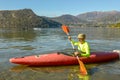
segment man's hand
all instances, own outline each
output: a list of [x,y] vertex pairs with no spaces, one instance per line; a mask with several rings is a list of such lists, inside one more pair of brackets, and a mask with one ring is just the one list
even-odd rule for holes
[[74,52],[74,55],[77,56],[81,53],[79,52]]
[[71,36],[68,36],[68,38],[71,42],[72,37],[71,39]]

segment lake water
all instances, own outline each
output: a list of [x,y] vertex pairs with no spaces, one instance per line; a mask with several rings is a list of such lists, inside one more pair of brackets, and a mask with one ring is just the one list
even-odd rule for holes
[[[9,62],[9,59],[13,57],[18,57],[39,54],[43,54],[52,52],[61,51],[68,52],[68,53],[72,52],[72,48],[70,43],[68,40],[66,35],[60,28],[56,29],[50,29],[52,28],[48,29],[41,29],[28,31],[8,30],[0,29],[0,80],[119,80],[120,78],[120,62],[119,60],[117,61],[99,64],[86,64],[86,68],[87,68],[89,74],[86,76],[80,75],[79,72],[79,65],[71,66],[47,67],[30,67],[19,65],[13,64]],[[70,33],[73,39],[77,41],[77,37],[78,33],[84,33],[87,35],[87,39],[86,39],[89,43],[91,47],[91,51],[109,51],[116,50],[114,49],[120,50],[120,28],[70,28]]]

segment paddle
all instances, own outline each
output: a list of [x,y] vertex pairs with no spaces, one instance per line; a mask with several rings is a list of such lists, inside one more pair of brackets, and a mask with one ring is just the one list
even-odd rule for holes
[[[82,61],[81,62],[78,56],[76,56],[77,59],[79,63],[80,69],[80,73],[86,75],[87,73],[87,71]],[[66,36],[70,36],[69,32],[70,32],[69,28],[67,26],[63,25],[62,26],[62,30],[68,35]],[[71,43],[73,49],[75,50],[73,43]]]

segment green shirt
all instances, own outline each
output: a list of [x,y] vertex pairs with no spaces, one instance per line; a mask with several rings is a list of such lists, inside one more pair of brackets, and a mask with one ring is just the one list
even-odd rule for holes
[[78,49],[81,54],[81,56],[85,57],[89,57],[90,55],[90,49],[89,44],[85,41],[82,45],[80,42],[76,42],[72,40],[71,39],[71,43],[74,45],[78,46]]

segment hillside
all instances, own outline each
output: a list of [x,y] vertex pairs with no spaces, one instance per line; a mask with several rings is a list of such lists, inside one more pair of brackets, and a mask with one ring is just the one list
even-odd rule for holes
[[38,28],[53,28],[60,27],[62,24],[71,25],[85,27],[93,27],[93,26],[97,27],[101,26],[104,27],[111,24],[120,23],[120,12],[118,11],[108,11],[104,12],[98,11],[89,12],[77,15],[77,16],[67,14],[56,17],[51,18],[44,16],[46,17],[36,15],[31,9],[23,9],[19,10],[8,10],[0,11],[0,28],[7,28],[11,29],[12,28],[23,29],[27,30],[25,29],[32,29],[37,27]]
[[54,20],[63,24],[78,24],[85,21],[81,20],[75,16],[67,14],[65,15],[64,15],[57,17],[52,18],[52,20]]
[[61,24],[57,22],[50,19],[47,19],[43,17],[38,16],[30,9],[22,9],[20,10],[8,10],[0,11],[0,28],[12,28],[27,29],[31,29],[35,27],[46,28],[56,27],[60,27],[61,25]]
[[80,19],[85,20],[89,22],[90,21],[96,22],[109,23],[115,23],[120,21],[120,12],[118,11],[113,11],[99,12],[101,11],[97,12],[99,11],[95,11],[93,12],[89,12],[77,15],[76,17],[78,17]]
[[62,24],[71,25],[80,25],[86,23],[86,21],[84,20],[82,20],[75,16],[67,14],[57,17],[51,18],[53,20],[58,22]]
[[110,24],[119,23],[120,21],[120,12],[118,11],[108,11],[104,12],[96,11],[92,11],[94,12],[89,12],[77,15],[78,16],[68,15],[63,15],[52,19],[63,24],[74,24],[75,23],[81,26],[106,26]]

